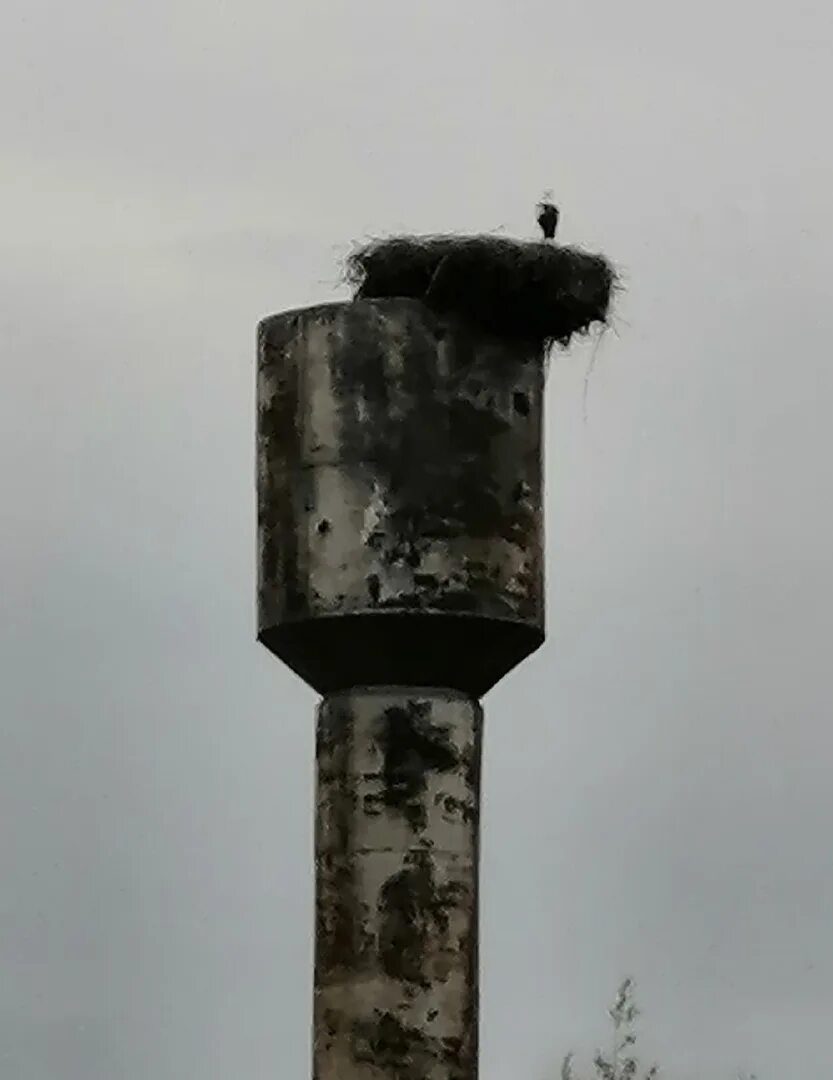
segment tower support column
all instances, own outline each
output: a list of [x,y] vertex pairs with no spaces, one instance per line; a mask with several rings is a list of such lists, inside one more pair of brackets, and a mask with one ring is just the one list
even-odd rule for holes
[[482,709],[475,699],[455,690],[397,687],[356,688],[324,697],[317,714],[316,917],[314,1036],[314,1079],[328,1080],[475,1080],[477,1073],[478,964],[477,960],[478,854]]

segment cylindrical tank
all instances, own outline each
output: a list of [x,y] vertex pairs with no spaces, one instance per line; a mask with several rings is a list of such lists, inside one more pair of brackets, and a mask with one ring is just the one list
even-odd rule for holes
[[540,349],[486,336],[450,317],[440,317],[416,299],[385,299],[322,305],[265,318],[258,327],[258,639],[322,694],[355,686],[395,685],[450,688],[478,697],[543,642],[544,630],[542,478],[542,417],[543,367]]
[[477,1073],[477,888],[482,710],[474,700],[461,693],[402,688],[360,688],[326,697],[319,707],[317,733],[316,922],[313,1080],[475,1080]]

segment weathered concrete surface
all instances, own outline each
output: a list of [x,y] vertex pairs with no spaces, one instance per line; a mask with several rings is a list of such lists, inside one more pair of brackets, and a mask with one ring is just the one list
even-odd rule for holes
[[[259,325],[258,382],[258,443],[259,639],[322,693],[362,682],[453,686],[478,696],[543,641],[544,624],[542,477],[541,444],[543,369],[539,353],[483,335],[433,313],[417,300],[389,299],[325,305],[273,316]],[[473,645],[449,666],[446,659],[454,642],[468,638]],[[367,616],[388,615],[382,627],[369,630]],[[401,666],[418,653],[420,665]],[[389,658],[380,654],[396,638]]]
[[327,697],[319,707],[317,738],[318,779],[316,833],[316,942],[314,1032],[314,1080],[473,1080],[477,1075],[477,904],[478,836],[482,712],[476,701],[454,692],[398,689],[357,690]]

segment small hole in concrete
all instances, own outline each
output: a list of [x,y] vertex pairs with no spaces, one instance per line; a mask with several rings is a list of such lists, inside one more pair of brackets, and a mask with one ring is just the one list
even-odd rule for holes
[[527,397],[523,392],[518,391],[513,394],[513,403],[515,411],[524,416],[529,415],[530,409],[529,401]]
[[331,526],[330,522],[326,519],[322,519],[317,526],[317,532],[321,535],[325,535],[331,530]]

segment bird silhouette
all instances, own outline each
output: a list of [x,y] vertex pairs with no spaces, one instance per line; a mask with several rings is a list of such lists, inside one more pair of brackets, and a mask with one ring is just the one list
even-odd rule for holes
[[552,240],[554,239],[559,219],[559,209],[546,198],[537,205],[537,222],[542,230],[545,240]]

